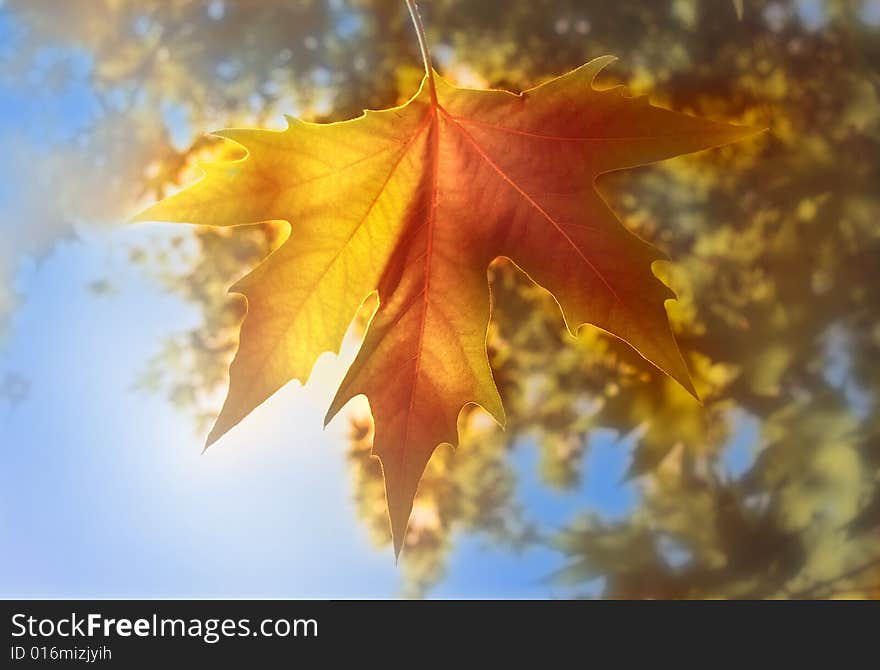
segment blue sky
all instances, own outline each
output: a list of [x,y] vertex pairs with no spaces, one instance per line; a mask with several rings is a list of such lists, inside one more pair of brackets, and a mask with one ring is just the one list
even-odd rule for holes
[[31,264],[20,273],[20,284],[27,297],[14,319],[13,333],[2,358],[2,368],[21,372],[31,389],[25,402],[4,412],[0,425],[3,535],[7,546],[0,560],[3,595],[101,596],[363,596],[392,594],[396,586],[392,556],[373,550],[354,518],[339,427],[323,433],[318,418],[323,388],[311,393],[293,387],[281,393],[258,412],[249,430],[238,432],[204,455],[191,423],[159,398],[131,390],[133,381],[149,355],[156,352],[170,327],[192,325],[196,316],[186,307],[131,272],[115,273],[119,288],[115,296],[95,298],[86,285],[103,275],[113,233],[64,244],[39,265]]

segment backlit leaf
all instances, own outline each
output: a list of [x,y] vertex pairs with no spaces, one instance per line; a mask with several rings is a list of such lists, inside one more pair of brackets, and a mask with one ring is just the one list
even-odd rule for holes
[[491,311],[487,268],[499,256],[509,259],[556,298],[571,333],[588,323],[616,335],[693,394],[693,386],[670,329],[663,304],[674,294],[651,272],[661,253],[626,229],[594,189],[594,180],[601,174],[732,142],[754,133],[752,129],[718,123],[654,107],[643,98],[629,98],[620,87],[602,91],[592,88],[593,77],[613,59],[605,56],[522,94],[454,87],[433,73],[406,104],[339,123],[315,124],[290,119],[286,131],[228,130],[216,133],[243,146],[249,153],[241,160],[206,165],[204,179],[145,211],[138,219],[230,226],[278,219],[291,223],[290,237],[255,270],[231,289],[247,296],[248,307],[226,403],[207,441],[210,445],[291,379],[305,382],[318,355],[337,350],[355,313],[370,293],[378,292],[379,303],[359,352],[329,409],[328,421],[355,395],[367,396],[375,422],[374,453],[381,459],[396,551],[400,551],[418,482],[433,451],[441,443],[457,444],[458,413],[470,402],[481,406],[502,424],[505,416],[486,353],[486,333]]

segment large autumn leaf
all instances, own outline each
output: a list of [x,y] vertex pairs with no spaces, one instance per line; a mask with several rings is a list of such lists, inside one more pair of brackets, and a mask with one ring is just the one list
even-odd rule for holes
[[506,257],[556,297],[571,333],[588,323],[616,335],[693,394],[688,372],[673,338],[663,303],[674,294],[651,273],[660,252],[624,228],[593,187],[597,175],[731,142],[754,132],[750,129],[705,120],[651,106],[644,98],[628,98],[621,87],[600,91],[591,86],[595,75],[613,59],[605,56],[522,94],[454,87],[430,69],[418,93],[404,105],[329,125],[290,120],[286,131],[226,130],[216,134],[241,144],[248,152],[242,160],[205,165],[204,179],[142,213],[137,219],[229,226],[272,220],[286,220],[293,228],[287,241],[231,290],[246,295],[248,309],[224,407],[207,441],[210,445],[288,381],[306,381],[317,357],[324,351],[338,351],[345,331],[365,298],[376,290],[380,301],[359,352],[330,407],[327,421],[354,395],[366,395],[375,420],[374,453],[382,462],[396,552],[400,550],[418,482],[431,454],[440,443],[457,443],[457,418],[464,405],[478,403],[503,425],[505,415],[487,358],[486,339],[491,303],[486,269],[495,258]]

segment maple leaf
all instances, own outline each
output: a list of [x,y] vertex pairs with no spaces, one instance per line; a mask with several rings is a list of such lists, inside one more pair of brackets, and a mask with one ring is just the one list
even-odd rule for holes
[[400,551],[418,483],[431,454],[440,443],[457,444],[457,417],[466,404],[478,404],[503,425],[504,411],[487,358],[486,339],[491,307],[487,268],[498,257],[509,259],[556,298],[571,334],[587,323],[616,335],[693,394],[691,381],[667,320],[663,301],[675,296],[650,270],[662,253],[626,229],[595,190],[597,175],[732,142],[756,131],[652,107],[644,98],[628,98],[622,87],[599,91],[591,85],[598,72],[614,59],[606,56],[521,94],[460,88],[447,83],[432,68],[422,41],[427,73],[417,94],[398,108],[367,112],[353,120],[327,124],[306,123],[289,117],[287,130],[232,129],[215,133],[247,149],[244,159],[205,165],[202,180],[142,212],[136,219],[230,226],[280,219],[291,223],[290,237],[259,266],[230,289],[247,297],[248,308],[236,356],[231,366],[229,395],[207,441],[209,446],[287,382],[295,379],[305,383],[319,354],[338,351],[347,328],[366,297],[378,291],[379,302],[360,349],[330,406],[327,422],[355,395],[366,395],[375,421],[374,454],[381,460],[396,554]]

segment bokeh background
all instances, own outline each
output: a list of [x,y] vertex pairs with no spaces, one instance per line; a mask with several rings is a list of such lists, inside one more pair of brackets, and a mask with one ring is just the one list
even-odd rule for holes
[[320,419],[358,345],[366,313],[353,326],[340,357],[324,355],[306,387],[290,384],[204,455],[200,446],[221,403],[244,306],[225,289],[277,245],[283,230],[272,223],[226,231],[168,224],[124,224],[139,208],[198,176],[197,162],[236,152],[203,131],[242,124],[284,128],[283,112],[313,120],[337,120],[408,99],[423,74],[415,37],[400,0],[0,0],[0,385],[0,595],[5,597],[248,596],[309,597],[879,597],[880,585],[880,3],[876,0],[674,0],[595,2],[568,0],[425,0],[421,3],[437,68],[454,83],[522,90],[605,53],[621,58],[600,77],[676,110],[770,128],[756,140],[602,178],[601,191],[629,227],[664,249],[672,260],[656,269],[681,297],[668,310],[705,405],[700,406],[621,343],[593,329],[571,339],[551,298],[504,264],[491,273],[497,302],[490,331],[490,356],[511,420],[506,433],[476,409],[462,418],[462,446],[438,449],[422,484],[400,566],[394,566],[378,464],[369,457],[371,423],[366,403],[354,404],[323,432]]

